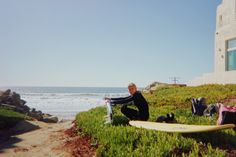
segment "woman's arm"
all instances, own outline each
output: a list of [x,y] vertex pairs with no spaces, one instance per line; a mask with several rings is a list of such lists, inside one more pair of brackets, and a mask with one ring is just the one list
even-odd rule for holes
[[110,100],[116,100],[114,101],[119,100],[124,100],[130,97],[131,96],[126,96],[128,97],[122,97],[114,98],[110,98]]
[[122,98],[111,98],[111,103],[116,104],[123,104],[128,103],[132,101],[133,101],[133,97],[131,94],[130,96]]

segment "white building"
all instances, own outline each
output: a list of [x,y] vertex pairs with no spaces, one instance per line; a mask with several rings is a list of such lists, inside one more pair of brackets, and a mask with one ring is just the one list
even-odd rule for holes
[[217,11],[216,22],[215,43],[215,60],[214,71],[213,73],[203,74],[202,76],[188,82],[187,84],[191,86],[193,86],[205,84],[210,84],[214,83],[221,84],[236,84],[236,0],[223,0],[221,4],[218,6]]

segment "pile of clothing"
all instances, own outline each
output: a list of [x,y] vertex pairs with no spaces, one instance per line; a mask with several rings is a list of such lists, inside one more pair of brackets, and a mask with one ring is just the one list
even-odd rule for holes
[[208,105],[206,103],[206,99],[201,97],[199,98],[193,98],[191,102],[192,102],[191,108],[193,116],[211,116],[216,113],[217,114],[219,114],[217,122],[218,125],[227,124],[235,124],[236,126],[236,106],[227,106],[221,103],[217,103]]

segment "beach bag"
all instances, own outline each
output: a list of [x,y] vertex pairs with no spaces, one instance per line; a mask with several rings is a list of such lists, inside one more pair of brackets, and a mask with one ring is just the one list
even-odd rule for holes
[[204,103],[206,102],[205,98],[199,97],[201,98],[193,98],[191,102],[192,102],[191,108],[193,116],[194,115],[202,116],[204,111],[207,107],[208,106]]
[[220,104],[219,115],[217,122],[218,125],[229,124],[236,124],[236,106],[226,106],[222,104]]
[[220,103],[215,103],[217,104],[212,104],[208,105],[206,109],[204,110],[203,115],[206,116],[210,116],[211,117],[214,113],[218,113],[219,111],[219,109]]

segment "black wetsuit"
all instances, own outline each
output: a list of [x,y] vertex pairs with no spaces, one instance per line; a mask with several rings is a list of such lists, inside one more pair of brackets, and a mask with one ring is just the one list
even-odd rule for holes
[[[130,119],[133,120],[144,120],[144,121],[148,120],[149,116],[149,109],[147,101],[145,99],[141,93],[141,92],[138,91],[134,93],[134,94],[127,97],[119,98],[111,98],[111,103],[116,104],[125,104],[122,106],[121,111],[122,113]],[[126,104],[133,101],[134,103],[134,104],[138,109],[138,111],[127,107],[127,105],[124,105]]]

